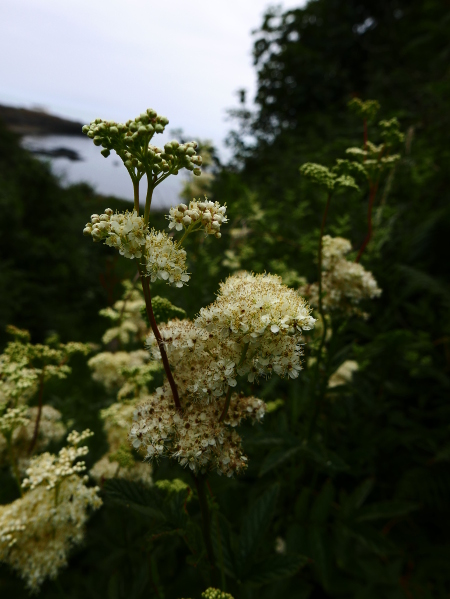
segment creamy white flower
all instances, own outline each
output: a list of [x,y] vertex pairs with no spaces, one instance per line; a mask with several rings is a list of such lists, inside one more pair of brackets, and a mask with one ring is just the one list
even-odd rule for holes
[[173,229],[180,231],[190,226],[194,223],[198,223],[197,229],[203,228],[207,234],[213,235],[220,239],[221,235],[220,230],[222,224],[227,223],[226,212],[226,206],[215,202],[210,201],[205,197],[205,201],[196,200],[192,200],[189,205],[183,204],[171,208],[167,217],[169,220],[169,229]]
[[186,252],[164,232],[158,232],[153,229],[146,238],[145,251],[147,272],[153,282],[159,279],[164,281],[177,287],[181,287],[189,281],[190,277],[186,270]]

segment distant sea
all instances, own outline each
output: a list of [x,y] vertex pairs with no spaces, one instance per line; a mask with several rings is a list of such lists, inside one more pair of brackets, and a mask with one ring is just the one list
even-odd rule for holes
[[[101,148],[95,146],[89,138],[75,136],[55,135],[36,136],[29,135],[22,138],[22,145],[35,153],[40,159],[50,162],[52,171],[55,175],[59,177],[63,185],[67,186],[74,183],[86,182],[94,188],[97,193],[116,197],[122,199],[133,201],[133,190],[131,180],[121,160],[113,151],[106,160],[100,153]],[[163,210],[180,202],[179,195],[183,182],[193,175],[187,172],[182,172],[177,176],[171,176],[159,186],[155,190],[152,203],[152,209]],[[57,157],[37,153],[40,151],[52,153],[63,148],[62,154],[72,155],[72,159],[61,155]],[[146,186],[145,175],[141,182],[141,188],[140,192],[141,202],[145,201]],[[168,141],[168,137],[161,135],[155,140],[155,144],[161,147]]]

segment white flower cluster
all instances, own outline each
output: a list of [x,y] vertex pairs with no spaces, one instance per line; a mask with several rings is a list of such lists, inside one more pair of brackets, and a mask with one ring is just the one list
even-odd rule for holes
[[213,235],[217,238],[221,237],[220,229],[222,224],[228,222],[226,215],[226,206],[222,206],[217,202],[208,201],[205,196],[205,201],[193,200],[187,205],[182,203],[175,207],[171,207],[168,217],[169,221],[169,230],[174,228],[178,231],[191,227],[197,223],[196,229],[203,227],[206,233]]
[[[312,329],[315,319],[310,316],[310,310],[305,301],[293,290],[282,284],[280,277],[245,273],[238,273],[222,284],[217,300],[207,308],[201,310],[195,322],[172,320],[159,328],[181,394],[190,396],[194,399],[207,400],[214,399],[226,393],[228,386],[235,387],[238,376],[246,376],[250,383],[262,377],[271,376],[273,372],[283,377],[296,378],[301,370],[302,340],[302,331]],[[159,359],[159,349],[153,336],[149,336],[148,345],[155,359]]]
[[[361,264],[349,261],[344,257],[351,249],[351,245],[348,240],[338,237],[334,238],[327,235],[323,237],[322,284],[323,296],[322,303],[325,311],[340,311],[348,315],[355,315],[366,317],[367,315],[358,308],[358,304],[365,299],[372,299],[381,295],[381,290],[371,272],[365,270]],[[313,306],[317,307],[319,302],[318,293],[318,283],[300,287],[298,293],[307,297]]]
[[129,437],[133,447],[144,452],[147,459],[153,459],[162,456],[175,458],[183,466],[187,466],[195,472],[211,470],[216,470],[218,474],[230,476],[245,469],[247,465],[247,458],[242,451],[240,435],[233,429],[244,417],[259,422],[265,411],[265,404],[260,400],[253,397],[246,398],[234,393],[231,397],[229,413],[223,422],[219,421],[225,402],[222,400],[206,405],[196,402],[186,402],[183,408],[183,413],[179,413],[174,406],[170,389],[168,385],[159,389],[143,404],[136,409]]
[[152,229],[146,240],[145,250],[146,254],[146,269],[148,274],[153,282],[160,279],[177,287],[181,287],[189,281],[190,277],[186,272],[186,252],[164,232],[159,232]]
[[84,461],[75,463],[78,458],[86,455],[89,451],[87,446],[77,447],[81,442],[93,435],[93,434],[88,428],[80,434],[76,430],[69,434],[67,438],[68,446],[61,449],[58,455],[51,454],[47,452],[32,458],[30,465],[26,472],[27,477],[22,481],[22,488],[32,490],[44,484],[47,490],[57,488],[64,479],[85,471],[86,467]]
[[28,424],[29,420],[27,413],[27,408],[24,406],[20,406],[17,408],[8,408],[0,417],[0,432],[4,437],[4,438],[9,440],[16,429],[19,429]]
[[67,556],[71,547],[82,542],[84,535],[84,526],[88,517],[88,508],[97,509],[102,504],[97,487],[86,487],[85,479],[75,476],[63,481],[58,492],[58,500],[55,502],[55,491],[49,491],[42,486],[28,492],[21,498],[8,505],[0,506],[0,561],[7,563],[20,574],[31,591],[37,592],[43,581],[47,578],[55,579],[60,568],[67,565]]
[[107,208],[104,213],[100,215],[94,213],[91,217],[91,222],[86,224],[82,234],[92,237],[94,241],[104,241],[106,245],[117,248],[120,254],[127,258],[140,258],[143,254],[143,246],[145,245],[147,230],[143,217],[139,216],[136,211],[114,214],[113,209]]
[[106,209],[104,214],[99,215],[95,214],[91,216],[91,223],[88,223],[83,231],[85,235],[92,236],[94,241],[102,241],[109,246],[116,247],[124,257],[141,259],[146,271],[152,282],[160,279],[177,287],[181,287],[188,282],[190,277],[186,272],[186,252],[164,232],[159,232],[153,229],[149,232],[143,218],[135,212],[115,213],[110,209]]
[[[36,592],[46,578],[56,578],[59,569],[67,564],[67,555],[72,545],[81,543],[84,536],[84,525],[88,517],[88,508],[98,509],[102,503],[98,495],[98,487],[90,488],[86,487],[87,477],[80,477],[74,467],[69,475],[66,458],[63,449],[59,457],[53,456],[51,460],[48,453],[33,459],[33,465],[30,469],[34,481],[23,485],[30,489],[20,498],[10,504],[0,506],[0,561],[7,563],[21,575],[30,590]],[[76,433],[69,436],[72,447],[66,448],[70,454],[74,448],[72,444],[77,444],[91,434],[86,431],[80,435]],[[55,473],[59,467],[61,472]]]
[[330,377],[328,383],[328,388],[333,388],[337,386],[343,385],[351,382],[353,377],[354,372],[357,372],[359,368],[358,362],[351,360],[345,360],[339,367]]

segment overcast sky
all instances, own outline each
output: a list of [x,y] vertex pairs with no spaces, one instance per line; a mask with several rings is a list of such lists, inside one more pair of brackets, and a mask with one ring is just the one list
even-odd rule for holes
[[[212,139],[219,147],[230,126],[226,121],[226,109],[237,105],[236,89],[247,88],[252,98],[255,88],[255,74],[251,56],[252,42],[251,31],[259,27],[264,10],[273,2],[262,0],[0,0],[0,103],[29,107],[38,105],[54,113],[87,122],[97,117],[116,120],[125,120],[138,115],[145,108],[152,107],[170,119],[170,128],[182,128],[190,135]],[[285,0],[280,3],[286,9],[304,5],[306,0]]]

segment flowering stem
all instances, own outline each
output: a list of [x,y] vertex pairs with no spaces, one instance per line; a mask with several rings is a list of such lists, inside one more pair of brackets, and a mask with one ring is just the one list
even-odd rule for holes
[[212,580],[213,586],[218,587],[218,576],[214,553],[211,536],[210,519],[209,510],[206,493],[206,477],[200,474],[197,476],[193,474],[194,480],[196,485],[199,501],[202,519],[202,527],[203,537],[207,553],[211,568]]
[[165,372],[171,388],[175,405],[177,409],[181,411],[181,405],[177,389],[170,367],[166,352],[164,347],[164,343],[157,325],[153,311],[148,277],[146,277],[141,266],[139,266],[139,269],[146,307],[146,311],[150,322],[153,333],[154,334],[160,351]]
[[223,422],[228,412],[229,406],[230,406],[231,394],[231,388],[229,385],[228,387],[225,400],[225,404],[223,410],[219,419],[219,422]]
[[152,197],[154,189],[154,186],[152,181],[151,178],[147,177],[148,182],[148,186],[146,198],[146,202],[144,214],[144,221],[145,225],[148,225],[149,220]]
[[139,215],[139,180],[134,180],[133,178],[134,201],[134,209]]
[[362,255],[372,236],[372,217],[373,205],[374,201],[378,188],[378,182],[371,185],[370,190],[368,210],[368,231],[366,236],[356,258],[355,262],[359,263]]
[[28,451],[28,455],[31,455],[37,441],[42,411],[43,396],[44,382],[44,375],[45,367],[43,367],[39,382],[38,410],[35,425],[32,439]]

